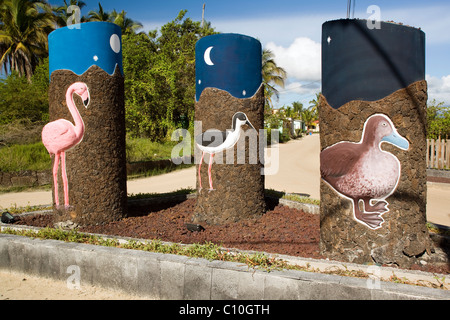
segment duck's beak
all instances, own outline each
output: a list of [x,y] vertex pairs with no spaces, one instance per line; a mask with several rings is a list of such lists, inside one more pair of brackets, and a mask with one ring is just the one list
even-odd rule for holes
[[409,148],[409,143],[407,139],[403,137],[395,130],[394,131],[391,135],[382,138],[382,140],[380,141],[390,143],[399,148],[403,150],[408,150]]

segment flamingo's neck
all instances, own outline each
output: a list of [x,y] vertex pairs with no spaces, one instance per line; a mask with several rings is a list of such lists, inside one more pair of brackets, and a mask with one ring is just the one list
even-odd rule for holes
[[74,120],[75,124],[75,132],[78,138],[80,139],[83,137],[85,128],[84,123],[80,114],[75,104],[73,96],[74,92],[74,88],[70,87],[67,92],[66,97],[66,102],[69,110]]

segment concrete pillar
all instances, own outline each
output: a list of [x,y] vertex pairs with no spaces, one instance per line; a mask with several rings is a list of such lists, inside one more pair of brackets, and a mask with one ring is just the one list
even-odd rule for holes
[[197,168],[197,186],[199,190],[193,222],[213,224],[222,224],[246,218],[261,216],[266,210],[264,195],[264,177],[262,173],[263,165],[259,155],[259,130],[264,129],[264,90],[261,73],[262,63],[262,48],[260,42],[250,37],[236,34],[220,34],[202,38],[196,45],[196,101],[195,110],[196,132],[196,152]]
[[90,22],[58,29],[49,35],[49,61],[51,81],[49,91],[49,105],[50,123],[45,126],[43,132],[43,141],[53,159],[54,173],[53,195],[56,220],[60,222],[70,221],[80,225],[91,225],[113,221],[125,217],[127,204],[126,176],[125,127],[124,92],[124,79],[122,66],[121,29],[115,24],[103,22]]
[[425,81],[425,34],[419,29],[397,24],[381,22],[378,29],[366,20],[346,20],[327,21],[323,26],[322,41],[322,95],[320,101],[321,155],[321,253],[330,258],[358,263],[373,262],[408,266],[415,262],[415,258],[430,250],[430,241],[426,226],[427,181],[426,168],[426,119],[427,85]]

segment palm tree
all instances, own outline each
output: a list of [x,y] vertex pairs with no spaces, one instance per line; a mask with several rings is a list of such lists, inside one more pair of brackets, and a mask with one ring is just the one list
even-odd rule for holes
[[89,21],[101,21],[110,22],[111,20],[111,14],[107,12],[104,11],[102,6],[100,2],[98,3],[99,7],[98,11],[93,10],[88,13],[88,17]]
[[287,72],[282,68],[277,65],[274,59],[274,55],[271,50],[265,49],[264,48],[262,56],[262,72],[263,82],[265,86],[265,94],[266,104],[269,108],[273,108],[272,97],[274,94],[278,100],[279,96],[279,91],[274,87],[278,85],[284,89],[285,81],[287,77]]
[[144,27],[140,22],[135,21],[131,19],[126,16],[127,12],[126,13],[123,9],[120,13],[114,10],[110,13],[105,11],[100,2],[98,11],[89,11],[89,21],[102,21],[111,22],[116,24],[120,26],[123,34],[137,33],[135,32]]
[[54,17],[49,11],[48,5],[45,0],[0,0],[0,66],[4,69],[5,73],[12,71],[16,71],[21,76],[26,76],[29,82],[34,71],[40,60],[48,56],[48,49],[47,36],[53,29]]
[[317,112],[311,107],[302,112],[302,119],[305,124],[309,130],[314,124],[314,123],[318,118]]
[[[66,0],[64,0],[64,5],[62,6],[54,6],[52,9],[54,13],[56,22],[59,27],[63,27],[67,26],[67,22],[70,17],[75,13],[73,12],[68,14],[68,10],[70,6],[77,6],[81,9],[86,6],[86,2],[79,0],[70,0],[70,4],[69,2],[68,4]],[[82,16],[81,21],[82,22],[86,21],[86,17]]]
[[143,25],[139,22],[133,20],[125,16],[128,13],[123,10],[119,13],[114,10],[113,11],[110,15],[111,15],[111,22],[112,22],[120,26],[122,31],[122,34],[128,34],[132,33],[133,34],[137,32],[137,30],[142,29]]
[[302,117],[301,116],[301,115],[304,109],[302,103],[298,101],[292,103],[293,112],[296,118]]
[[308,102],[312,105],[310,107],[313,111],[318,112],[319,110],[319,102],[321,93],[320,92],[316,94],[315,98]]

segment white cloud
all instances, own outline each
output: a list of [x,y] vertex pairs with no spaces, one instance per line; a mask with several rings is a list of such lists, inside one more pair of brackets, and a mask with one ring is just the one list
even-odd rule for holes
[[225,20],[211,19],[212,26],[216,28],[217,31],[225,33],[238,33],[247,35],[259,39],[263,45],[275,40],[279,45],[288,45],[294,41],[298,36],[307,37],[316,41],[320,41],[321,37],[322,24],[326,21],[337,18],[337,16],[332,14],[314,15],[310,14],[308,15],[276,16],[271,18],[265,17],[260,17],[243,19]]
[[288,47],[277,46],[274,42],[269,42],[265,47],[274,53],[274,58],[278,66],[283,68],[287,71],[289,79],[294,79],[298,81],[316,81],[321,79],[321,44],[305,37],[295,38],[293,43]]
[[438,102],[443,102],[447,105],[450,105],[450,75],[444,76],[440,78],[428,75],[427,74],[426,78],[428,85],[428,93],[429,101],[432,101],[434,99]]

